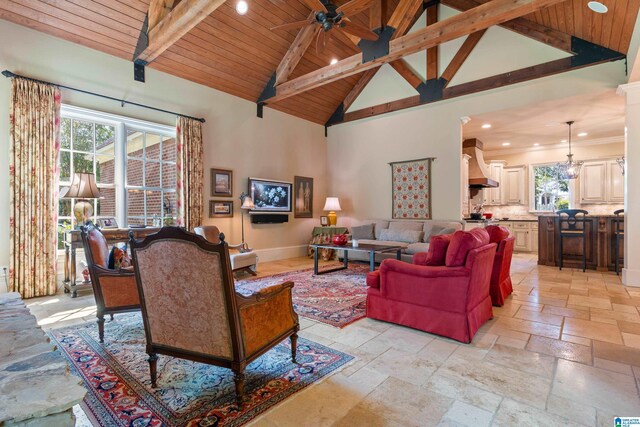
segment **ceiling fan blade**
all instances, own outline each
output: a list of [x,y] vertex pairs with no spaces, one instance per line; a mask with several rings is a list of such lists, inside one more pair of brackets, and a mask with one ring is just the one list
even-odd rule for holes
[[328,11],[325,5],[319,0],[303,0],[304,3],[313,11],[321,11],[328,12]]
[[337,8],[336,11],[338,13],[342,12],[344,15],[351,16],[355,15],[364,11],[368,9],[373,0],[352,0]]
[[316,52],[317,54],[321,54],[324,50],[326,45],[325,31],[321,29],[317,37],[316,42]]
[[365,27],[356,24],[351,21],[347,20],[342,20],[340,24],[340,29],[345,32],[364,39],[374,41],[378,39],[378,35],[374,32]]
[[301,28],[307,25],[309,25],[313,24],[313,21],[305,20],[301,21],[298,21],[284,24],[277,26],[271,28],[271,30],[289,30]]

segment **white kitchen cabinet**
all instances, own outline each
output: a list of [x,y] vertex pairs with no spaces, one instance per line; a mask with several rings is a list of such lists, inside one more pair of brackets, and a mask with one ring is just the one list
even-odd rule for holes
[[514,252],[531,252],[538,253],[538,223],[533,221],[513,221],[515,222],[500,221],[499,225],[508,229],[509,229],[511,236],[515,237],[514,246]]
[[620,168],[616,160],[610,160],[607,165],[608,169],[608,189],[607,187],[608,202],[613,203],[624,203],[624,177]]
[[607,184],[607,161],[597,161],[595,162],[585,162],[580,173],[580,200],[582,204],[599,203],[607,203]]
[[526,203],[525,192],[525,166],[518,166],[520,167],[504,168],[502,176],[503,176],[501,184],[503,187],[502,196],[503,194],[503,204],[510,205],[522,205]]
[[489,178],[499,183],[499,186],[494,188],[487,188],[483,189],[483,205],[503,205],[503,188],[502,190],[503,172],[506,161],[496,161],[492,160],[487,166],[489,170]]

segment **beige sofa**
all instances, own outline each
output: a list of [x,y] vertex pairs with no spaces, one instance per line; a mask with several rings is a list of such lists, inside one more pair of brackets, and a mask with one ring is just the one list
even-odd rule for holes
[[[427,252],[429,247],[429,241],[432,235],[442,234],[454,230],[464,230],[464,221],[458,220],[423,220],[419,221],[409,220],[396,220],[370,219],[372,220],[352,221],[350,228],[352,237],[357,236],[354,232],[354,228],[374,223],[374,233],[375,239],[357,239],[359,244],[388,245],[398,245],[404,247],[401,257],[403,261],[411,262],[414,254],[420,252]],[[350,260],[356,260],[369,261],[368,252],[350,251],[348,256]],[[388,258],[395,258],[396,251],[386,253],[376,254],[376,263]],[[389,237],[395,237],[399,240],[390,240]],[[337,255],[342,258],[342,251]]]

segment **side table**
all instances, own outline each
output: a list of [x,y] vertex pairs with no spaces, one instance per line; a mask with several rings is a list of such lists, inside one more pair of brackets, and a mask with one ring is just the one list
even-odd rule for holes
[[[325,245],[330,243],[334,234],[344,234],[348,232],[347,227],[325,226],[315,226],[312,232],[312,237],[309,244],[311,245],[316,244],[321,244]],[[336,251],[329,248],[321,248],[319,249],[322,260],[327,261],[335,258]],[[308,246],[307,254],[310,258],[314,257],[315,250],[312,246]]]

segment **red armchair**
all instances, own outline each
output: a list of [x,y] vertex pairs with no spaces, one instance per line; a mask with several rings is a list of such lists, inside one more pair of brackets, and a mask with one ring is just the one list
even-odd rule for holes
[[411,264],[400,261],[389,259],[383,261],[379,270],[371,273],[367,277],[367,317],[399,324],[444,336],[463,342],[469,343],[482,324],[493,317],[489,286],[494,258],[497,244],[489,242],[489,234],[483,229],[475,229],[469,232],[459,231],[452,235],[433,237],[431,243],[429,253],[416,255],[413,259],[424,265]]
[[490,237],[490,242],[498,245],[496,254],[494,261],[490,284],[490,291],[492,302],[494,306],[503,306],[505,299],[513,292],[510,274],[510,268],[514,247],[515,237],[509,237],[509,229],[498,226],[488,226],[486,229]]

